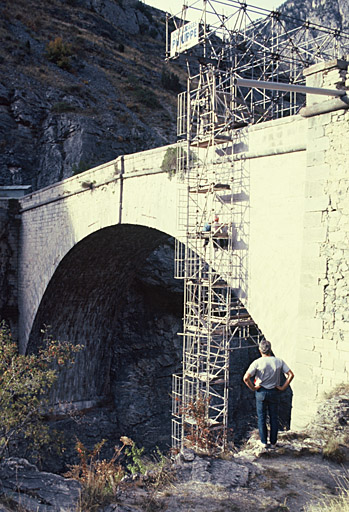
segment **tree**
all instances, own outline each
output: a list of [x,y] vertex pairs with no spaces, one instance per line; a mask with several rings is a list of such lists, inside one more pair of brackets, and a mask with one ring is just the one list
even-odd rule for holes
[[74,356],[82,347],[78,345],[54,340],[44,331],[43,345],[36,354],[22,355],[18,353],[17,345],[13,340],[10,332],[5,323],[1,321],[0,326],[0,458],[10,453],[10,449],[18,442],[24,440],[29,444],[34,452],[38,452],[41,448],[50,442],[49,426],[44,423],[45,414],[49,411],[49,393],[57,379],[60,371],[68,365],[74,363]]

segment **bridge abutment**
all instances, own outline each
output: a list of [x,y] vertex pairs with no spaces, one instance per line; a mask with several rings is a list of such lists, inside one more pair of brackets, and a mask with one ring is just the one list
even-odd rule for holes
[[[295,425],[303,426],[315,411],[317,404],[324,392],[328,391],[338,384],[349,382],[349,316],[348,312],[349,282],[349,186],[348,151],[349,112],[345,106],[338,110],[333,103],[332,110],[328,101],[319,102],[319,98],[310,97],[310,106],[317,106],[317,111],[321,112],[321,107],[325,102],[326,110],[321,114],[307,118],[307,160],[306,165],[302,262],[300,278],[300,289],[297,349],[295,363],[297,376],[293,385],[294,391]],[[307,85],[316,85],[322,87],[349,88],[348,62],[342,60],[313,66],[305,73],[307,77]]]

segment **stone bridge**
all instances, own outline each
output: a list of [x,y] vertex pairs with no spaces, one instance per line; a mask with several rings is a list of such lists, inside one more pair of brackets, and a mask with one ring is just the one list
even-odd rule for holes
[[[16,200],[17,207],[5,198],[0,203],[3,212],[10,206],[18,212],[13,216],[19,224],[18,263],[18,337],[21,350],[33,349],[43,324],[49,324],[58,337],[86,343],[86,350],[80,356],[84,371],[68,372],[61,391],[64,398],[85,406],[96,404],[112,391],[114,398],[129,392],[128,388],[134,386],[134,394],[153,386],[153,411],[162,407],[153,384],[173,362],[174,352],[180,353],[181,340],[175,336],[180,327],[180,283],[164,277],[166,272],[172,273],[173,253],[170,240],[177,237],[177,194],[183,183],[160,168],[168,146],[123,157]],[[332,107],[328,99],[322,108],[304,110],[304,114],[245,128],[244,160],[247,175],[245,201],[249,211],[247,236],[243,243],[248,262],[245,287],[245,305],[263,333],[273,344],[275,354],[285,359],[295,372],[293,416],[294,426],[300,426],[309,419],[322,392],[340,383],[349,381],[348,266],[348,235],[349,231],[347,141],[349,114],[343,106]],[[156,376],[146,377],[148,363],[160,349],[162,360]],[[135,396],[124,416],[124,424],[136,416],[139,397]],[[170,293],[175,298],[176,311],[162,314]],[[164,350],[154,342],[155,338],[165,340],[169,349]],[[125,371],[131,359],[135,366],[131,376]],[[153,277],[150,260],[159,262]],[[141,312],[137,309],[140,293],[143,301]],[[240,379],[248,360],[242,363]],[[115,349],[115,338],[119,339],[119,350]],[[136,286],[138,295],[132,295],[131,290]]]

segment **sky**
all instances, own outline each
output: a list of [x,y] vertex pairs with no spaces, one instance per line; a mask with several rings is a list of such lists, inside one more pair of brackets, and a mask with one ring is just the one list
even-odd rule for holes
[[[185,0],[142,0],[147,4],[158,8],[162,10],[171,14],[175,14],[181,11],[182,5],[185,3]],[[284,0],[247,0],[246,2],[247,4],[259,7],[270,10],[272,10],[276,8],[283,3]],[[190,5],[194,4],[194,0],[186,0],[186,2]],[[198,0],[197,5],[202,7],[203,1]],[[228,7],[226,10],[228,11]]]

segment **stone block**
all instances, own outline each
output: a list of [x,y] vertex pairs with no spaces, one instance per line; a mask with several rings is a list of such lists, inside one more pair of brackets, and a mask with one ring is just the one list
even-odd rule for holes
[[310,302],[314,304],[317,303],[322,304],[324,300],[324,289],[322,286],[314,285],[316,286],[305,287],[305,285],[302,289],[302,296],[300,302],[303,306],[304,303]]
[[320,367],[321,363],[321,356],[320,352],[311,351],[307,350],[301,348],[297,350],[297,356],[296,354],[297,361],[301,362],[306,365],[308,365],[314,367]]
[[320,227],[306,227],[304,230],[304,236],[308,244],[309,243],[317,242],[321,243],[327,240],[327,226],[322,226]]
[[319,178],[315,181],[307,181],[305,184],[305,197],[314,197],[323,196],[324,194],[324,185],[325,185],[324,181]]
[[323,165],[325,162],[325,151],[319,150],[320,151],[315,151],[311,150],[313,151],[307,151],[307,166],[314,166]]
[[326,351],[322,351],[321,356],[321,368],[324,369],[330,370],[334,370],[334,363],[333,352]]
[[346,369],[342,372],[335,372],[333,373],[332,382],[333,386],[335,386],[339,385],[343,383],[347,377],[347,369]]
[[315,339],[311,337],[307,336],[303,336],[302,339],[301,343],[301,347],[306,350],[313,351],[315,347],[314,341]]
[[346,361],[344,360],[339,359],[335,359],[334,362],[333,368],[335,372],[340,373],[344,373],[346,370]]
[[315,351],[320,351],[318,352],[326,351],[326,350],[332,353],[336,350],[336,346],[334,341],[330,339],[326,338],[313,338],[314,342],[314,347]]
[[[320,244],[311,243],[307,243],[307,242],[304,236],[303,260],[308,262],[309,261],[317,260],[318,258],[323,257],[320,251],[322,249],[321,248]],[[303,274],[309,273],[310,275],[314,275],[313,271],[309,268],[309,272],[302,272],[301,281],[302,281]],[[322,212],[319,213],[322,214]],[[326,264],[325,267],[326,269]]]
[[306,198],[305,201],[304,208],[305,206],[305,211],[325,211],[328,209],[329,205],[329,197],[326,195],[322,195],[324,196],[320,196],[312,198]]
[[327,258],[323,256],[316,258],[308,256],[308,251],[311,246],[313,242],[306,241],[304,245],[303,252],[304,250],[304,255],[302,263],[302,273],[310,274],[315,275],[319,278],[325,277],[327,268]]
[[308,300],[305,296],[305,299],[301,301],[300,305],[301,309],[301,318],[304,318],[306,322],[309,318],[315,318],[317,309],[318,307],[317,303],[314,301]]
[[297,386],[299,386],[301,382],[308,382],[310,381],[308,380],[313,378],[313,368],[308,365],[307,365],[297,361],[294,370],[294,372],[297,377],[292,383],[292,387]]
[[297,376],[297,383],[296,381],[296,377],[292,384],[293,395],[293,399],[292,420],[295,420],[296,416],[298,418],[300,414],[309,410],[309,398],[315,399],[315,394],[316,392],[315,387],[315,383],[311,377],[307,379],[299,379],[298,376],[298,372],[294,374]]
[[349,342],[345,341],[338,341],[337,344],[337,350],[344,353],[348,353],[349,355]]
[[[308,128],[312,128],[320,126],[325,126],[331,123],[331,112],[323,114],[315,116],[314,116],[308,119]],[[324,96],[322,96],[322,100],[320,101],[322,101],[326,100]],[[319,102],[319,98],[317,95],[317,102]]]
[[316,151],[320,151],[327,150],[330,148],[330,142],[329,137],[324,136],[324,137],[314,139],[308,145],[308,149],[312,151],[312,152]]
[[310,127],[308,128],[308,132],[307,132],[309,144],[312,148],[312,142],[315,138],[316,139],[323,137],[325,134],[325,129],[323,125],[316,125],[312,127]]
[[328,235],[328,239],[330,243],[335,244],[337,244],[337,242],[342,242],[343,240],[343,232],[342,230],[339,230],[335,231],[330,231]]

